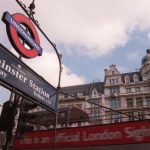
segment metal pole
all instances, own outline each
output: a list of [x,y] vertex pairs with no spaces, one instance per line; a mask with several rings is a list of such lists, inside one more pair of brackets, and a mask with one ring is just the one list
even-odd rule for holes
[[56,139],[57,129],[58,113],[58,95],[60,88],[57,88],[58,91],[56,92],[58,92],[56,96],[56,108],[55,119],[54,132],[53,137],[52,150],[55,150]]
[[55,120],[55,125],[54,132],[53,143],[52,148],[53,150],[55,149],[56,137],[57,126],[58,112],[58,102],[59,98],[58,96],[60,95],[58,95],[60,91],[61,76],[62,70],[61,60],[61,56],[58,51],[56,47],[56,44],[53,43],[44,32],[39,26],[39,23],[38,25],[37,20],[35,20],[33,15],[35,12],[33,14],[33,10],[35,8],[34,1],[34,0],[33,1],[30,6],[29,9],[31,9],[32,9],[32,13],[31,15],[31,10],[30,10],[30,14],[29,12],[26,8],[24,4],[18,0],[16,0],[16,1],[24,11],[29,17],[39,30],[47,40],[49,43],[53,48],[54,49],[58,59],[59,65],[59,75],[57,89],[56,101],[56,105]]

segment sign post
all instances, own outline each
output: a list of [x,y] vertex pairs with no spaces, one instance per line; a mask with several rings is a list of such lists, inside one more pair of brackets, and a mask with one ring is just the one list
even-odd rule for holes
[[[56,106],[55,121],[54,136],[53,141],[53,145],[52,149],[54,150],[55,149],[56,137],[57,124],[58,110],[58,94],[60,90],[61,74],[62,70],[61,61],[61,55],[59,54],[55,44],[51,41],[41,28],[39,26],[37,22],[37,19],[36,21],[33,15],[32,16],[32,18],[31,15],[31,13],[28,12],[30,11],[28,11],[23,3],[18,0],[16,0],[16,1],[24,11],[29,17],[31,17],[32,22],[33,21],[36,26],[41,32],[47,40],[49,43],[54,49],[56,53],[58,59],[59,65],[59,76],[58,80],[57,93],[56,102]],[[31,11],[29,12],[34,12],[33,11],[34,7],[35,9],[34,0],[33,1],[30,6],[29,8],[33,8],[29,10]]]
[[[50,40],[38,25],[36,20],[34,18],[33,13],[34,15],[33,9],[35,8],[34,1],[28,6],[29,10],[26,9],[25,5],[20,2],[16,0],[17,2],[25,12],[29,16],[27,17],[24,15],[19,13],[11,14],[9,12],[5,12],[2,19],[6,24],[7,33],[10,41],[15,50],[20,54],[19,59],[8,51],[4,46],[0,44],[0,80],[4,83],[12,88],[11,94],[10,101],[16,102],[14,98],[16,90],[20,92],[25,96],[29,97],[31,101],[51,111],[55,112],[55,124],[53,146],[53,150],[55,147],[55,140],[57,124],[58,106],[58,95],[60,88],[60,84],[62,68],[61,63],[61,55],[59,54],[55,44],[52,42]],[[41,56],[43,51],[40,45],[40,42],[38,34],[34,25],[38,28],[48,41],[55,51],[58,58],[59,66],[59,72],[58,85],[56,89],[50,84],[25,64],[21,60],[22,57],[29,58],[33,58],[37,56]],[[6,146],[5,144],[4,150],[8,150],[11,137],[7,137],[6,142]]]
[[[12,15],[8,12],[5,12],[2,19],[6,24],[7,30],[9,36],[10,41],[15,49],[21,54],[25,57],[28,58],[33,58],[37,56],[37,55],[41,56],[42,54],[43,49],[40,46],[40,42],[38,34],[34,26],[30,20],[25,16],[23,14],[17,13]],[[30,34],[20,25],[23,24],[24,24],[25,27],[27,27]],[[24,46],[24,43],[24,42],[27,43],[27,44],[30,48],[30,50]],[[20,38],[24,40],[22,41],[24,41],[22,44]],[[34,36],[31,36],[32,35]]]

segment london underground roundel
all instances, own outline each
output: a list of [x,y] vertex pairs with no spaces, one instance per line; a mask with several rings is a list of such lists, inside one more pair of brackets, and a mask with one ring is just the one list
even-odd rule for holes
[[[28,58],[33,58],[39,55],[40,56],[42,55],[42,51],[43,51],[41,47],[40,46],[40,42],[38,34],[34,26],[30,20],[25,15],[18,13],[11,15],[7,12],[5,12],[3,18],[4,22],[7,24],[7,28],[8,36],[10,40],[10,41],[15,49],[21,54],[25,57]],[[24,45],[26,44],[27,46]]]

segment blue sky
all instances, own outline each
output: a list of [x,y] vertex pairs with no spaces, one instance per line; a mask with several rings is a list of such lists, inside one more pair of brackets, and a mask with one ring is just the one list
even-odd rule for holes
[[[104,69],[109,67],[111,64],[115,64],[121,72],[127,72],[134,71],[141,67],[141,60],[146,53],[146,49],[150,47],[150,1],[148,0],[110,0],[62,0],[35,0],[35,6],[36,4],[35,13],[36,11],[35,17],[38,21],[41,27],[52,41],[56,44],[59,51],[62,55],[62,59],[63,71],[62,75],[61,86],[81,84],[97,81],[104,81]],[[26,63],[35,70],[54,86],[57,86],[58,76],[58,61],[53,49],[40,33],[38,31],[40,38],[41,46],[44,50],[43,56],[30,60],[24,59],[25,64]],[[24,13],[18,5],[15,0],[0,0],[0,16],[1,18],[4,11],[8,11],[12,14],[17,12]],[[6,33],[5,24],[0,20],[0,42],[16,54],[9,41]],[[20,0],[28,6],[33,0]]]
[[[111,52],[99,58],[93,58],[85,56],[85,57],[78,55],[80,56],[68,55],[70,54],[63,55],[63,63],[68,66],[68,67],[73,69],[73,71],[77,73],[77,75],[81,76],[84,75],[84,76],[88,82],[92,82],[94,80],[104,81],[104,70],[105,68],[109,68],[109,65],[113,64],[117,65],[118,69],[122,72],[131,72],[135,71],[141,67],[141,61],[144,56],[145,54],[146,56],[146,51],[149,47],[150,49],[150,42],[147,36],[148,31],[141,32],[137,30],[131,35],[131,39],[122,47],[121,46],[116,48]],[[61,48],[63,51],[63,47],[60,46],[60,50]]]

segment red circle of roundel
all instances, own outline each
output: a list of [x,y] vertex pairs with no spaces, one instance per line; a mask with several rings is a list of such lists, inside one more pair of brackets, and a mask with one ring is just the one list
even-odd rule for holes
[[[20,52],[22,54],[26,57],[28,58],[32,58],[37,56],[38,55],[38,51],[34,48],[30,49],[28,49],[25,47],[24,46],[21,42],[19,38],[18,34],[15,28],[11,25],[10,26],[10,31],[11,37],[12,39],[15,44],[15,45]],[[27,17],[22,14],[17,13],[13,15],[13,17],[18,24],[24,24],[28,26],[32,33],[34,37],[35,42],[40,45],[40,42],[38,34],[35,28],[32,23]]]

